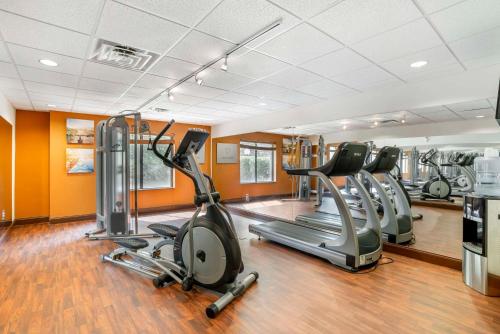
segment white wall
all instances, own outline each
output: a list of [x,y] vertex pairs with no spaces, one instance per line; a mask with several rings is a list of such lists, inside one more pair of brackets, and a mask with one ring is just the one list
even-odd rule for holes
[[16,119],[16,111],[14,107],[10,103],[3,95],[0,91],[0,116],[10,123],[12,126],[12,186],[12,192],[11,190],[12,198],[12,220],[16,219],[15,218],[15,157],[15,131],[16,129],[15,125]]

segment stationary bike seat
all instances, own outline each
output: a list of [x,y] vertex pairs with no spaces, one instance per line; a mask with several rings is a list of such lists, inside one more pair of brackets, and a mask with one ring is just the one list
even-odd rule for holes
[[178,233],[179,229],[177,226],[158,223],[153,223],[155,224],[151,224],[147,227],[156,233],[164,237],[171,238],[172,238],[176,237],[177,233]]
[[142,249],[148,246],[149,246],[149,244],[147,240],[140,238],[125,238],[123,239],[118,239],[114,241],[117,244],[125,248],[133,250],[137,250]]

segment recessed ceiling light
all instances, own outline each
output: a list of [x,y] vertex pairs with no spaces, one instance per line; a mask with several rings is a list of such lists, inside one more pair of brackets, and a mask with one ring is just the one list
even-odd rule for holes
[[343,125],[342,129],[345,130],[347,129],[347,125]]
[[51,108],[55,108],[58,107],[54,104],[47,104],[47,107]]
[[257,104],[260,106],[265,106],[268,104],[264,102],[261,102]]
[[58,66],[58,63],[52,60],[48,59],[40,59],[39,62],[44,65],[47,66],[54,67]]
[[406,121],[407,120],[403,119],[401,121],[402,124],[406,123]]
[[482,115],[478,115],[474,117],[478,118],[483,118],[486,116]]
[[378,121],[376,121],[372,124],[375,126],[378,126],[379,122],[378,124]]
[[411,64],[410,66],[413,68],[419,68],[427,65],[428,63],[427,61],[423,60],[421,61],[417,61]]

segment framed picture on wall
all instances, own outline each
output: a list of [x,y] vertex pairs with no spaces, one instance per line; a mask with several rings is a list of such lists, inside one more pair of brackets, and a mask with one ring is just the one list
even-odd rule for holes
[[94,149],[70,148],[66,148],[66,170],[68,174],[90,173],[94,172]]
[[66,121],[66,135],[68,144],[94,144],[94,138],[95,134],[94,125],[94,120],[73,119],[69,118]]
[[238,161],[238,145],[236,144],[222,143],[217,143],[217,163],[222,164],[237,163]]

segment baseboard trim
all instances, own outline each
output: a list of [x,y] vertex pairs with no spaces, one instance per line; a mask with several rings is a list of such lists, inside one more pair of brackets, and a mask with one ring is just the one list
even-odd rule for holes
[[31,224],[44,223],[49,222],[49,217],[47,216],[42,216],[40,217],[31,217],[15,219],[14,222],[14,226],[25,225]]
[[0,228],[7,228],[11,226],[12,225],[12,221],[8,220],[4,220],[0,221]]
[[49,223],[52,224],[56,224],[72,222],[84,221],[91,220],[95,220],[96,218],[96,214],[85,214],[87,215],[82,215],[66,216],[60,217],[50,218]]
[[462,260],[425,251],[401,245],[389,243],[384,243],[383,250],[392,253],[405,256],[411,258],[438,265],[457,270],[462,271]]
[[[461,260],[420,250],[417,249],[391,243],[383,243],[383,249],[384,251],[408,257],[430,263],[442,266],[461,271],[462,269],[462,262]],[[247,210],[240,208],[236,208],[232,206],[228,206],[230,212],[243,217],[258,220],[264,222],[268,222],[277,220],[277,218],[272,216]]]
[[412,199],[412,205],[426,207],[439,208],[451,210],[462,211],[463,207],[459,205],[452,203],[440,201],[432,200],[424,200],[426,201]]

